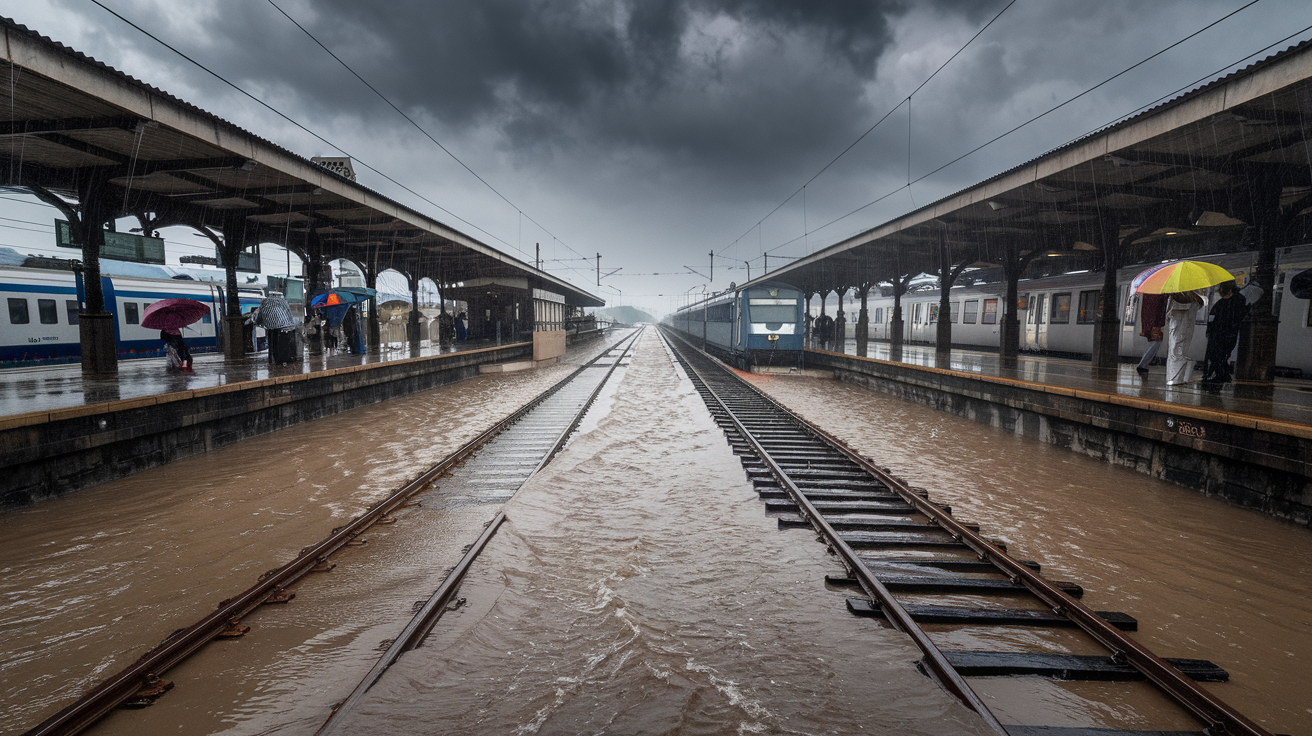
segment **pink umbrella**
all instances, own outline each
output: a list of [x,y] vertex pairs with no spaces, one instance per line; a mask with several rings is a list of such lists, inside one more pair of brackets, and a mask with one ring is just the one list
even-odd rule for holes
[[182,298],[161,300],[152,304],[145,309],[140,326],[148,328],[174,331],[191,324],[201,319],[210,312],[210,306],[195,300]]

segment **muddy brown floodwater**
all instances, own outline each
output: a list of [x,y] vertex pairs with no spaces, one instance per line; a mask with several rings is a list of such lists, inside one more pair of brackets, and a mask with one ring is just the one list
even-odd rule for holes
[[[1086,587],[1085,601],[1096,610],[1124,610],[1139,619],[1138,638],[1162,656],[1212,659],[1230,672],[1231,682],[1206,687],[1274,733],[1312,734],[1312,532],[1120,467],[845,383],[815,378],[752,376],[753,382],[805,417],[822,426],[911,483],[929,489],[931,499],[952,505],[955,516],[980,523],[983,532],[1006,542],[1011,556],[1040,561],[1046,578],[1076,581]],[[1009,701],[1006,689],[1022,689],[1053,717],[1085,698],[1109,693],[1107,686],[1047,684],[1032,677],[971,682],[987,696]],[[1151,705],[1123,704],[1112,715],[1130,720],[1154,716]],[[1003,721],[1026,722],[1030,712]]]
[[[291,560],[300,548],[318,541],[561,378],[603,346],[600,341],[574,350],[564,363],[537,371],[487,375],[290,428],[0,516],[0,581],[0,731],[16,734],[40,722],[93,684],[124,667],[171,632],[208,614],[220,600],[246,589],[265,571]],[[172,733],[262,732],[290,724],[289,733],[313,732],[331,704],[351,691],[353,667],[371,667],[387,621],[408,619],[412,600],[425,597],[497,508],[472,506],[423,515],[427,535],[408,534],[404,523],[369,530],[367,547],[335,554],[339,569],[301,582],[296,600],[286,606],[266,606],[245,621],[254,629],[244,639],[216,642],[166,676],[179,686],[148,710],[117,712],[98,728],[98,733]],[[380,561],[366,552],[389,541],[402,552]]]
[[824,589],[823,576],[837,565],[808,531],[778,531],[689,381],[677,373],[663,344],[651,330],[641,340],[631,366],[594,430],[581,435],[505,507],[509,521],[479,557],[460,591],[468,603],[444,616],[424,646],[401,657],[352,714],[342,733],[395,734],[793,734],[983,734],[983,725],[914,668],[919,655],[904,635],[844,611],[844,593]]

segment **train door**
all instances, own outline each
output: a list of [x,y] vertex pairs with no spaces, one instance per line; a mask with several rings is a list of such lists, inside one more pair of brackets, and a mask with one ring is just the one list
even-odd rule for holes
[[1022,327],[1021,349],[1028,350],[1037,350],[1037,336],[1036,313],[1038,295],[1030,293],[1023,297],[1023,307],[1025,312]]

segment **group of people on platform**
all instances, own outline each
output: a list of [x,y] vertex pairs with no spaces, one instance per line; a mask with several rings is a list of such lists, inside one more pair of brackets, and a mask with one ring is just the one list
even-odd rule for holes
[[810,335],[821,350],[828,350],[834,347],[840,346],[845,339],[846,325],[846,318],[843,312],[839,311],[836,319],[823,313],[812,321],[809,313],[806,318],[810,324]]
[[[1199,310],[1206,301],[1204,293],[1191,291],[1166,294],[1142,294],[1141,333],[1150,343],[1136,369],[1141,375],[1147,375],[1148,368],[1156,358],[1163,342],[1167,343],[1167,386],[1190,383],[1196,362],[1188,356]],[[1231,359],[1237,345],[1241,324],[1248,311],[1249,301],[1237,289],[1234,280],[1218,285],[1218,297],[1209,309],[1206,324],[1207,347],[1203,364],[1203,386],[1217,386],[1232,381]]]

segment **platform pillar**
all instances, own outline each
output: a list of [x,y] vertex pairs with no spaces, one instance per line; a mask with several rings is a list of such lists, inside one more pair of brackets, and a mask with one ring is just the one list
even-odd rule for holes
[[81,362],[83,373],[104,375],[117,373],[117,361],[114,331],[114,316],[106,312],[99,313],[80,313],[78,318],[81,349]]
[[863,357],[868,357],[868,328],[869,322],[867,305],[868,295],[872,284],[866,283],[857,288],[860,300],[860,308],[856,327],[855,344],[856,355]]
[[1235,378],[1246,381],[1271,382],[1274,377],[1279,319],[1274,313],[1275,258],[1278,248],[1284,246],[1293,220],[1308,204],[1307,196],[1282,208],[1283,183],[1278,171],[1256,166],[1248,172],[1250,192],[1249,201],[1252,210],[1249,221],[1253,224],[1258,247],[1258,255],[1250,281],[1262,290],[1262,295],[1249,308],[1240,330]]

